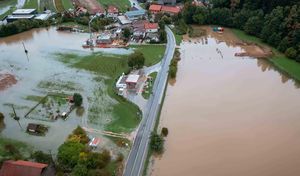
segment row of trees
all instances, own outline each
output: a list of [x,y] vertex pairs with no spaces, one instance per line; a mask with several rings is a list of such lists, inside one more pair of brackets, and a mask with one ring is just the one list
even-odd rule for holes
[[35,20],[37,19],[32,20],[25,19],[21,20],[15,21],[6,25],[1,25],[0,28],[0,37],[3,37],[19,33],[35,28],[44,27],[50,26],[51,25],[51,21]]
[[219,25],[236,28],[243,30],[248,34],[261,38],[265,42],[273,46],[285,54],[292,59],[300,61],[300,2],[296,0],[287,0],[283,1],[273,0],[259,0],[255,1],[251,0],[212,0],[208,8],[195,6],[188,0],[187,0],[185,4],[183,12],[178,16],[180,20],[182,19],[186,24],[210,24]]

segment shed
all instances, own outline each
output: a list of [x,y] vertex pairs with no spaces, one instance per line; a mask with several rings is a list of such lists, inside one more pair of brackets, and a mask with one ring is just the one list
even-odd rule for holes
[[125,16],[130,20],[136,20],[142,18],[144,15],[145,17],[146,11],[144,10],[136,10],[134,11],[129,11],[125,13]]
[[27,127],[27,131],[33,133],[37,133],[37,132],[39,125],[38,124],[30,123],[29,123]]

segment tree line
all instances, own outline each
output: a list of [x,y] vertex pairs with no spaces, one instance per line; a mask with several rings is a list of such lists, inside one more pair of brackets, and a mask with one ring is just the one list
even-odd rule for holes
[[240,29],[251,35],[261,38],[264,42],[276,48],[290,58],[300,62],[300,1],[296,0],[284,0],[286,1],[272,0],[212,0],[205,7],[193,5],[192,0],[186,0],[183,11],[177,16],[178,29],[184,28],[182,31],[186,30],[186,26],[181,23],[192,24],[199,24],[220,25],[222,26]]

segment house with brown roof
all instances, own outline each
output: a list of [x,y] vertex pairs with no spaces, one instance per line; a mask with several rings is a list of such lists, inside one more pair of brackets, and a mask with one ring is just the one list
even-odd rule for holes
[[158,32],[159,27],[158,23],[152,23],[146,22],[148,23],[145,23],[144,27],[146,31],[146,33],[154,33]]
[[107,17],[117,18],[118,14],[119,14],[119,10],[116,6],[110,5],[109,5],[107,9]]
[[47,176],[54,176],[55,174],[55,170],[54,172],[50,172],[47,170],[48,164],[45,164],[28,161],[19,160],[15,161],[12,160],[8,160],[3,162],[0,172],[0,176]]

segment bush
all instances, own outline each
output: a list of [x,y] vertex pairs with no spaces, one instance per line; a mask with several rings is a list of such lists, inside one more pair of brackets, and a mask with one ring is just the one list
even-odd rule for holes
[[77,106],[78,107],[82,105],[83,98],[82,98],[81,94],[77,93],[74,93],[73,98],[75,106]]
[[165,138],[168,134],[168,128],[164,127],[163,126],[161,133]]
[[285,55],[290,58],[295,59],[297,56],[297,50],[292,47],[289,48],[285,51]]
[[79,126],[77,126],[77,128],[72,131],[74,132],[70,135],[69,135],[68,139],[69,141],[78,142],[83,144],[87,144],[89,141],[89,139],[85,131]]

